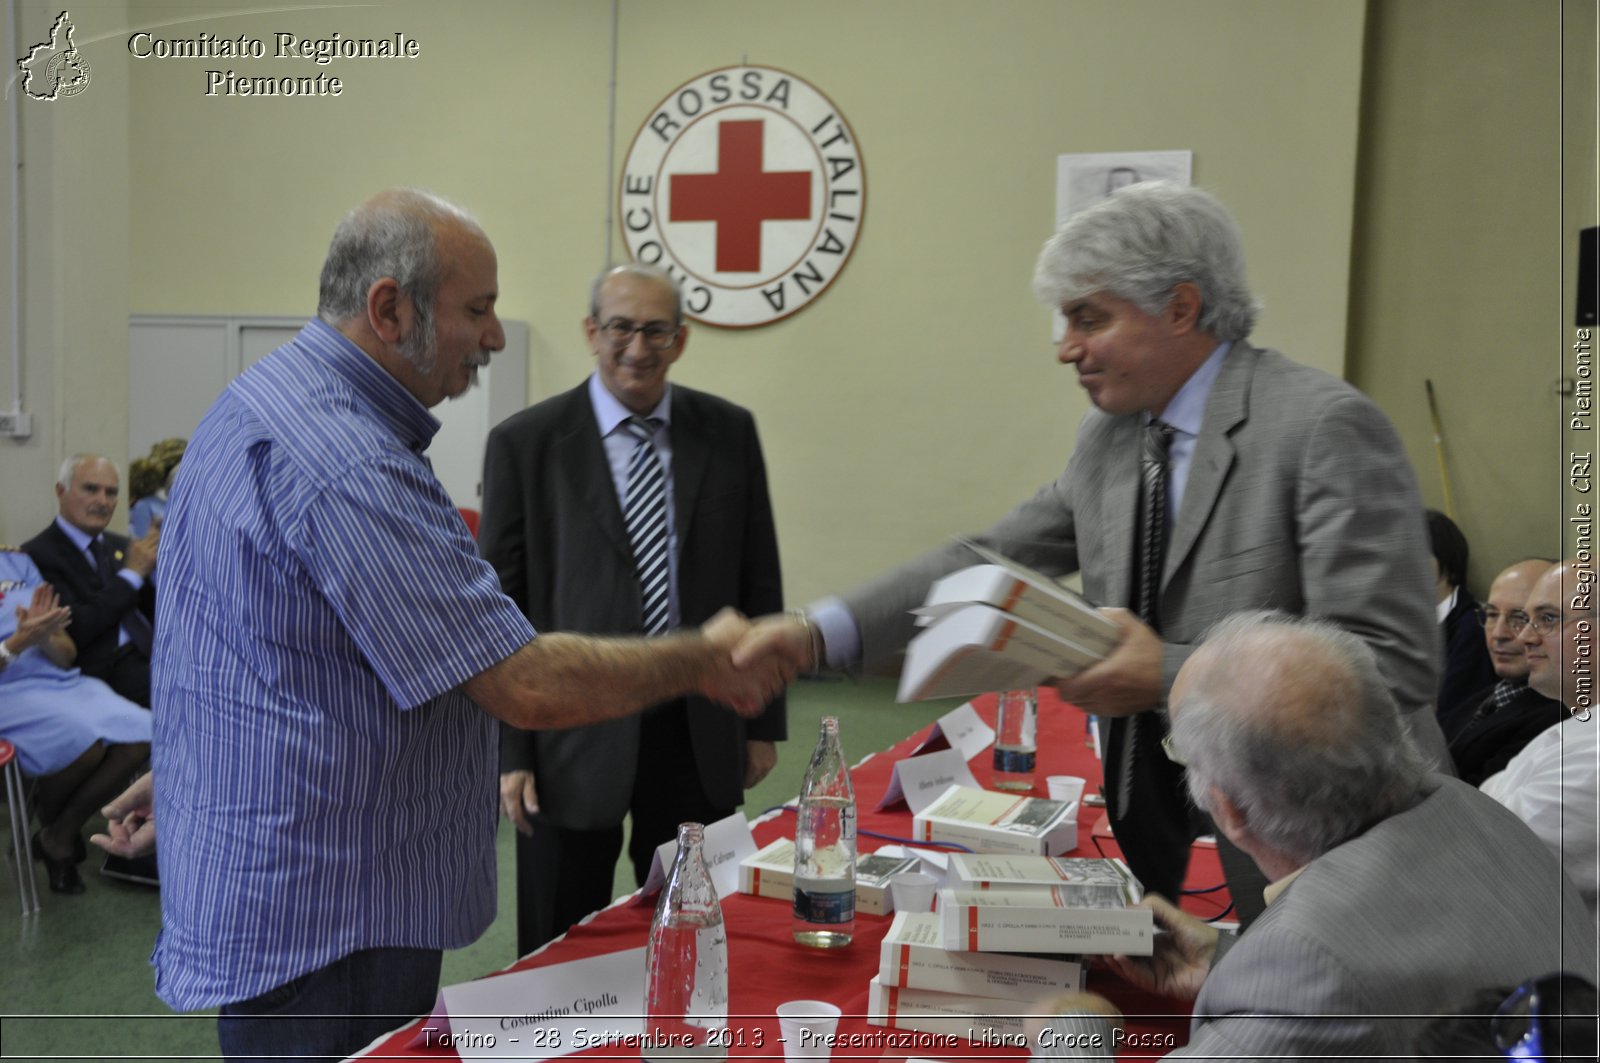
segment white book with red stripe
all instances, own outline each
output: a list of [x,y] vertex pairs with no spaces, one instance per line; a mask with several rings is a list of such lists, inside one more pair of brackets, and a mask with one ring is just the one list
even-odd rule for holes
[[1030,1002],[887,986],[876,976],[870,981],[867,1020],[870,1025],[962,1037],[984,1044],[1022,1049],[1027,1046],[1024,1023],[1033,1009]]
[[1130,890],[1113,884],[1076,890],[1059,887],[993,890],[947,889],[939,890],[938,909],[944,946],[955,951],[1152,955],[1155,929],[1151,909],[1130,905]]
[[[794,843],[792,839],[780,838],[742,860],[739,866],[739,891],[747,894],[789,901],[793,898]],[[898,873],[919,870],[920,860],[915,855],[891,856],[859,852],[856,857],[856,911],[861,914],[886,915],[893,911],[892,892],[889,888],[889,877]]]
[[969,602],[942,613],[908,642],[897,697],[900,702],[1036,687],[1049,679],[1071,677],[1100,660],[1105,655],[990,605]]
[[946,575],[931,586],[924,606],[915,612],[927,623],[965,603],[987,604],[1101,655],[1108,654],[1120,640],[1119,628],[1084,597],[1047,576],[994,553],[969,543],[992,563],[975,565]]
[[1075,959],[998,953],[954,952],[944,947],[938,912],[899,912],[881,944],[879,980],[882,986],[962,994],[1029,1002],[1054,992],[1083,990],[1084,966]]
[[952,785],[913,818],[913,836],[916,841],[958,844],[979,853],[1004,853],[1030,855],[1060,855],[1077,847],[1076,811],[1073,803]]

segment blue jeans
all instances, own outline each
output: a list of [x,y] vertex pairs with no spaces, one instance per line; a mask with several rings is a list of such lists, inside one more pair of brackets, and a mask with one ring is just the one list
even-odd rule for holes
[[317,1059],[342,1060],[369,1044],[372,1040],[430,1011],[436,1000],[442,956],[440,949],[378,948],[359,951],[251,999],[222,1006],[218,1020],[219,1042],[225,1059],[248,1057],[255,1063],[278,1058],[299,1063]]

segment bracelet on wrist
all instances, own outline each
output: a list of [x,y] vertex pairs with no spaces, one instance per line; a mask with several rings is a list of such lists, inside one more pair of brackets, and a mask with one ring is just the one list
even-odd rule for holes
[[789,609],[789,614],[801,625],[806,633],[811,660],[810,671],[815,672],[820,671],[824,664],[824,645],[820,630],[803,609]]

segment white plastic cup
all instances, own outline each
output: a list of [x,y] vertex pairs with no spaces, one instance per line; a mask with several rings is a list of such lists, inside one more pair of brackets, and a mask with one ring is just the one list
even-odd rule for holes
[[1086,780],[1080,777],[1067,775],[1048,776],[1046,781],[1048,794],[1051,800],[1070,802],[1080,802],[1086,786]]
[[935,877],[924,872],[900,872],[889,877],[889,885],[895,911],[926,913],[932,909],[937,883]]
[[836,1031],[841,1012],[839,1007],[826,1001],[812,1000],[794,1000],[779,1004],[776,1009],[783,1041],[785,1059],[789,1061],[804,1061],[826,1059],[831,1055],[832,1038]]

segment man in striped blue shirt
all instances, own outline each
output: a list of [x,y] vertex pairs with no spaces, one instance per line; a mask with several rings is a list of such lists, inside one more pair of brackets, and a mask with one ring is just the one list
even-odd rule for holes
[[354,210],[338,225],[323,268],[317,321],[230,384],[195,433],[163,527],[163,584],[153,680],[155,809],[160,826],[163,926],[153,957],[159,996],[179,1011],[222,1005],[218,1034],[227,1057],[343,1057],[434,1003],[442,949],[464,946],[495,917],[496,717],[519,727],[567,727],[627,714],[667,698],[701,692],[752,716],[789,678],[774,661],[743,673],[732,668],[728,650],[747,625],[735,614],[721,614],[698,631],[645,640],[539,634],[503,594],[423,454],[439,424],[427,409],[466,390],[505,339],[496,316],[496,254],[480,227],[456,207],[417,191],[388,191]]

